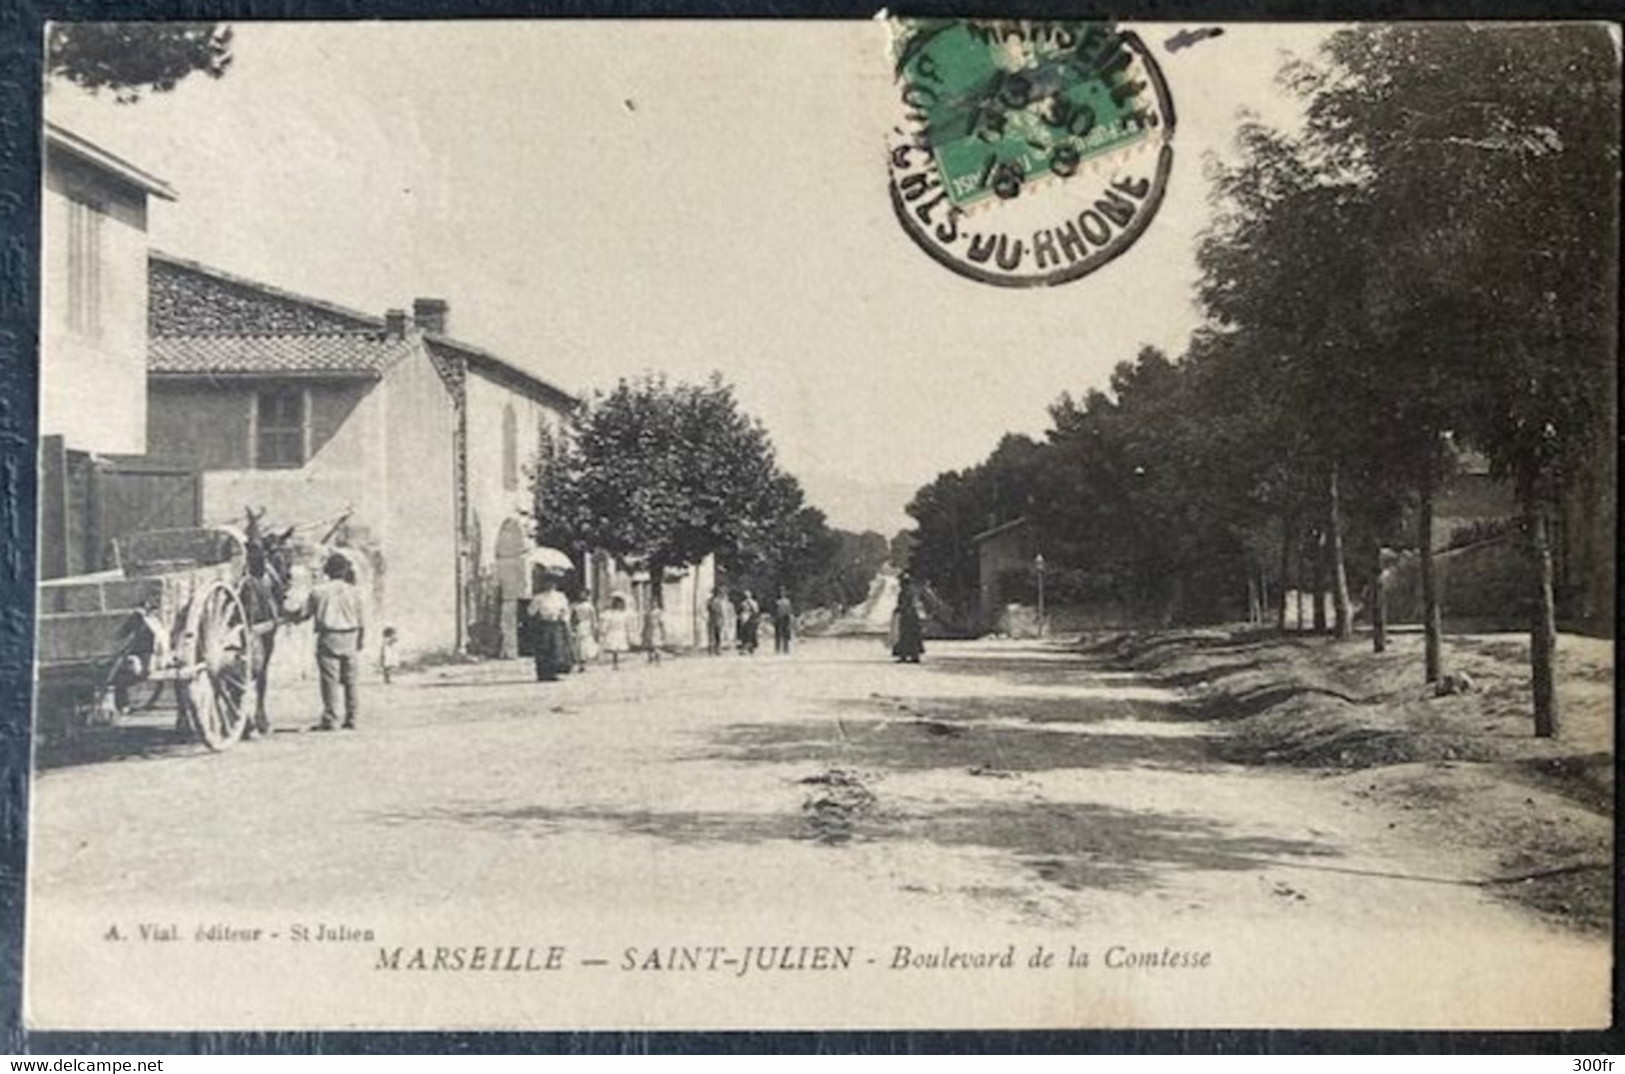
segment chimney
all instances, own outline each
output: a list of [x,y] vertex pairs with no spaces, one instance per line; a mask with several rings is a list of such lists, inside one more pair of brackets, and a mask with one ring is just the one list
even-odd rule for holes
[[449,306],[444,299],[420,297],[413,301],[413,316],[418,327],[426,333],[445,335],[447,331]]
[[394,308],[384,311],[385,336],[391,339],[399,339],[404,338],[407,328],[407,315],[403,309]]

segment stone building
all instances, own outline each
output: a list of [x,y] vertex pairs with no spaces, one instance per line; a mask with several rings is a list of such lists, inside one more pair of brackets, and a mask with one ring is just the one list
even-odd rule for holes
[[152,459],[175,460],[198,470],[200,521],[238,520],[246,506],[266,509],[268,525],[306,524],[306,532],[352,549],[375,607],[374,622],[397,628],[401,655],[451,650],[517,654],[517,602],[529,594],[529,563],[536,553],[529,523],[527,465],[535,456],[541,429],[564,421],[573,397],[518,365],[449,336],[445,302],[418,298],[410,315],[398,309],[374,316],[156,252],[151,259],[147,451]]
[[1001,579],[1018,570],[1031,570],[1036,547],[1034,531],[1025,517],[1006,522],[974,535],[970,539],[978,559],[978,589],[975,627],[981,631],[1000,631],[1007,612],[1007,606],[1017,599],[1016,594],[1002,592]]
[[457,493],[456,516],[463,536],[460,587],[463,594],[461,635],[470,650],[493,656],[519,656],[520,605],[531,597],[535,547],[528,518],[530,470],[540,448],[543,432],[556,435],[575,401],[570,396],[492,354],[456,340],[446,334],[446,306],[434,300],[419,300],[414,306],[414,320],[421,330],[429,353],[451,393],[455,417],[452,444]]

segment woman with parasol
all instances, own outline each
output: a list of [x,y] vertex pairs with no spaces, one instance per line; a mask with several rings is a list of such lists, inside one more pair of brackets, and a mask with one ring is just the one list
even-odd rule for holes
[[556,681],[559,676],[571,670],[573,658],[570,630],[570,603],[558,587],[557,577],[541,569],[537,591],[527,607],[533,624],[534,661],[537,680],[541,682]]

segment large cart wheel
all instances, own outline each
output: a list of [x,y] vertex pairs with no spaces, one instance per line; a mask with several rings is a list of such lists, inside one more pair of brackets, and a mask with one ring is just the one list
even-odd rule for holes
[[241,738],[248,723],[253,642],[242,604],[234,592],[222,583],[214,582],[188,605],[185,631],[178,647],[182,672],[176,683],[178,703],[204,744],[215,751],[225,749]]

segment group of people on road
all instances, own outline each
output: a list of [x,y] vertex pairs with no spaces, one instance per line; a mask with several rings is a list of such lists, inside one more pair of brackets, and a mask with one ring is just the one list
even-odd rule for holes
[[[608,656],[614,669],[619,670],[621,656],[630,652],[635,619],[624,595],[615,594],[602,614],[597,610],[584,587],[568,598],[559,588],[556,578],[544,575],[526,609],[531,621],[533,659],[537,681],[556,681],[562,674],[583,672],[602,655]],[[648,661],[658,663],[666,643],[662,609],[652,604],[641,619],[641,642]]]
[[[623,595],[612,596],[609,608],[598,614],[585,590],[577,590],[573,600],[564,596],[553,577],[543,577],[528,609],[533,623],[533,651],[538,681],[553,681],[572,670],[580,673],[603,652],[618,671],[622,654],[630,652],[634,618]],[[782,590],[767,613],[750,590],[743,590],[735,601],[719,586],[706,603],[706,628],[709,655],[718,656],[730,645],[740,655],[754,655],[760,645],[763,619],[770,620],[777,654],[790,654],[795,630],[795,610],[787,592]],[[916,589],[909,575],[901,577],[897,604],[892,616],[888,641],[895,661],[918,664],[923,653],[923,617]],[[658,663],[666,643],[663,608],[652,602],[641,616],[641,646],[649,663]]]
[[[658,664],[667,645],[663,607],[651,602],[637,623],[624,595],[613,595],[608,608],[600,614],[583,588],[571,598],[562,593],[556,579],[546,575],[537,582],[537,591],[527,605],[537,681],[556,681],[563,673],[582,672],[602,654],[609,657],[613,668],[619,669],[621,656],[631,651],[635,625],[646,661]],[[763,610],[750,591],[744,591],[735,604],[720,587],[714,591],[706,607],[709,653],[719,656],[724,650],[724,639],[731,638],[733,646],[740,654],[754,654],[759,647]],[[770,611],[776,652],[789,654],[794,631],[794,610],[787,593],[781,592]]]
[[[366,637],[365,609],[350,560],[336,552],[324,561],[323,579],[289,618],[294,621],[314,619],[322,711],[316,730],[355,729],[359,709],[358,668]],[[623,595],[612,595],[609,607],[599,614],[584,587],[567,597],[554,577],[543,575],[526,609],[531,620],[533,657],[537,681],[555,681],[564,674],[583,671],[602,654],[607,654],[618,671],[621,656],[631,651],[634,616]],[[735,602],[719,587],[707,603],[708,652],[720,656],[728,637],[741,655],[756,653],[764,611],[748,589]],[[917,664],[924,651],[921,607],[911,578],[903,575],[888,637],[894,661]],[[663,609],[653,602],[642,615],[640,640],[648,662],[658,663],[666,643]],[[782,589],[770,611],[776,653],[789,654],[795,628],[793,604]]]
[[[706,606],[708,652],[714,656],[723,654],[726,639],[731,638],[734,649],[742,655],[752,655],[759,649],[763,610],[750,590],[743,590],[737,602],[730,599],[723,589],[716,588]],[[781,590],[771,610],[771,622],[774,633],[775,653],[786,654],[790,653],[795,627],[794,609],[787,592]]]
[[[537,681],[554,681],[571,671],[582,672],[603,653],[618,671],[622,654],[630,653],[635,630],[648,663],[659,663],[667,643],[663,608],[652,601],[639,618],[629,607],[625,595],[612,595],[608,609],[598,612],[584,588],[577,590],[573,598],[566,597],[553,576],[543,576],[527,606]],[[787,593],[782,591],[767,614],[748,589],[735,601],[719,586],[706,604],[708,651],[720,656],[728,639],[739,654],[752,655],[759,649],[763,619],[770,619],[776,653],[789,654],[795,629],[794,609]]]

